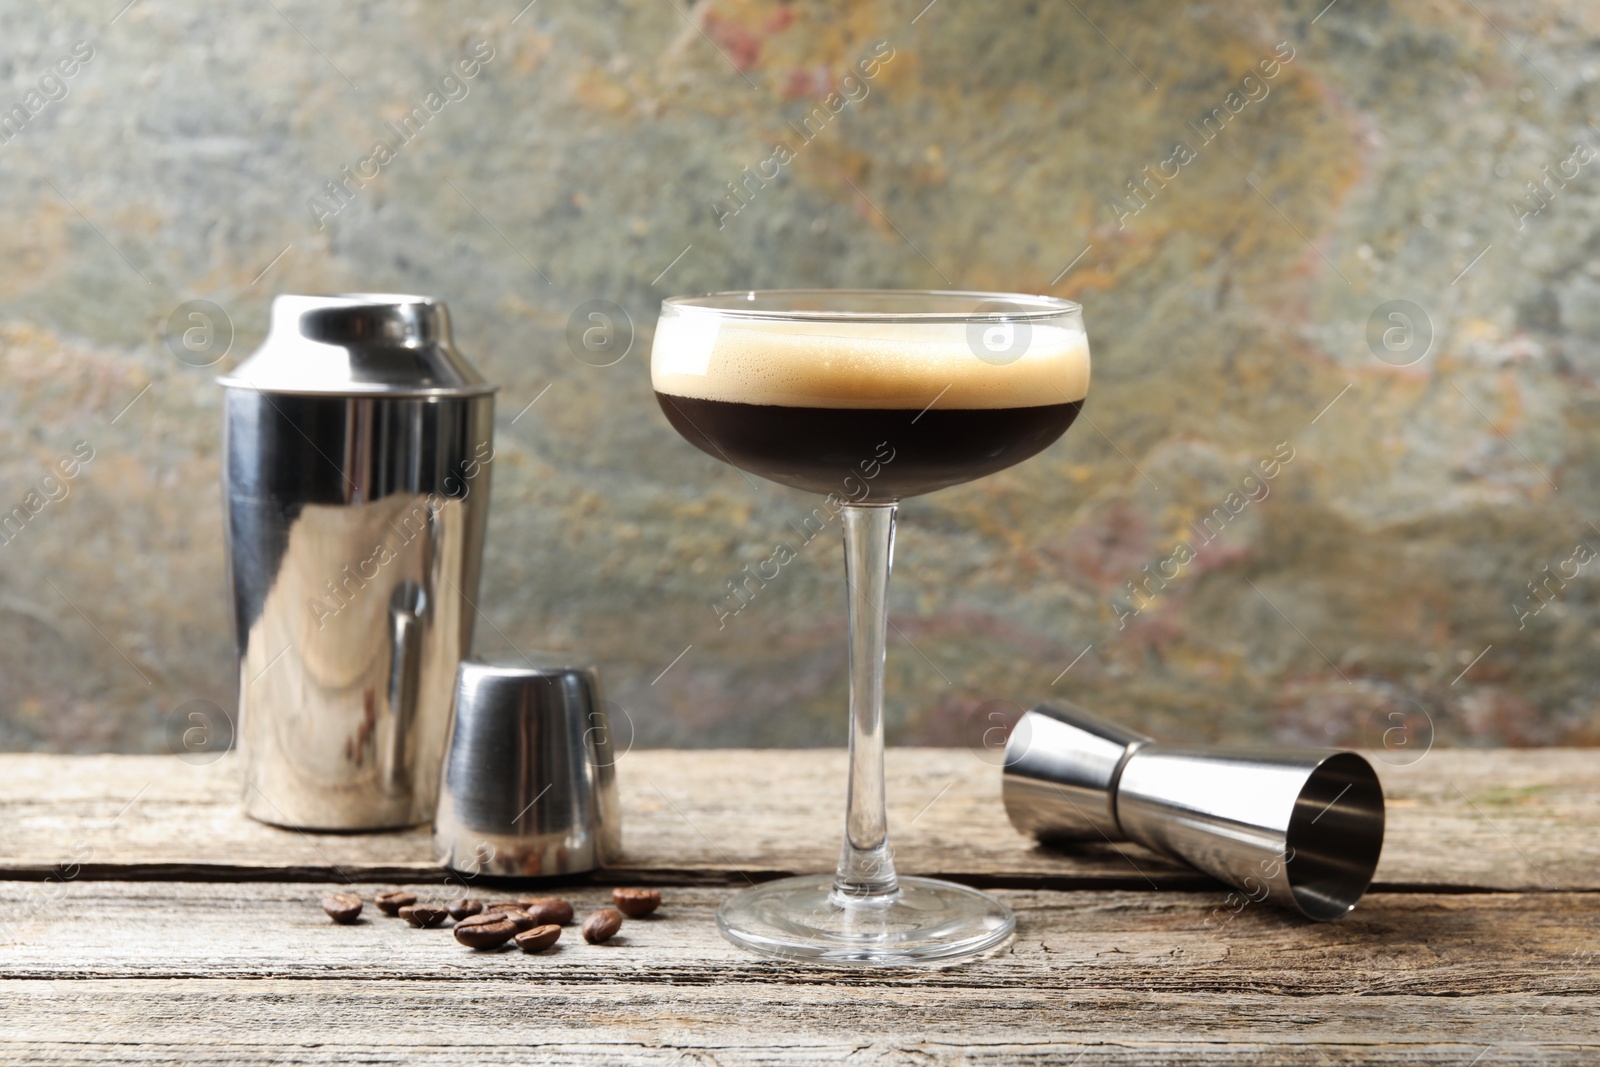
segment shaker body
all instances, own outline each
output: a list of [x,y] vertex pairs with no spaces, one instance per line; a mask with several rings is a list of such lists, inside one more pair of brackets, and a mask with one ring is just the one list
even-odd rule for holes
[[339,395],[254,388],[224,379],[223,482],[226,554],[238,669],[239,745],[243,764],[245,813],[268,823],[304,829],[367,830],[413,826],[433,818],[457,664],[470,650],[489,499],[493,404],[492,390]]

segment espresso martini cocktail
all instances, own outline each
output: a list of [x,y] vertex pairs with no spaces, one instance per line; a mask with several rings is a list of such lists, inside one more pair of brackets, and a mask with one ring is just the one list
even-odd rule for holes
[[1054,298],[1008,294],[877,290],[774,290],[674,298],[664,301],[652,353],[652,382],[661,409],[680,434],[699,449],[740,469],[797,489],[835,496],[841,503],[850,625],[850,749],[845,834],[835,873],[778,879],[735,894],[718,911],[719,928],[733,942],[768,955],[836,964],[899,965],[955,960],[1001,945],[1015,929],[1010,908],[986,894],[947,881],[896,875],[889,841],[884,797],[882,700],[889,577],[897,501],[983,477],[1029,458],[1055,442],[1075,420],[1087,393],[1091,363],[1079,305]]
[[1089,360],[1085,333],[1073,322],[971,324],[965,320],[921,322],[830,321],[709,318],[702,309],[683,307],[660,320],[652,357],[653,384],[663,412],[680,434],[705,452],[745,470],[798,489],[843,495],[842,479],[862,474],[862,464],[893,454],[872,483],[872,496],[883,501],[910,497],[979,478],[1029,458],[1055,441],[1073,423],[1088,388]]

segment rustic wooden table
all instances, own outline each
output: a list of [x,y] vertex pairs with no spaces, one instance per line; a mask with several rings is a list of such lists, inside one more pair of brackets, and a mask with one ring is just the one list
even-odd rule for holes
[[[1600,753],[1577,751],[1434,751],[1410,767],[1381,766],[1391,827],[1374,889],[1348,919],[1316,926],[1260,904],[1230,911],[1226,889],[1131,846],[1066,853],[1039,849],[1009,828],[999,802],[998,769],[966,751],[897,750],[888,755],[892,819],[900,868],[991,887],[1019,913],[1012,945],[978,963],[937,971],[846,972],[763,961],[721,941],[711,919],[718,901],[748,881],[829,867],[836,851],[843,757],[839,751],[631,752],[620,765],[627,856],[620,868],[560,887],[581,909],[598,906],[612,883],[662,886],[667,901],[656,919],[631,921],[612,944],[588,947],[570,931],[549,955],[469,952],[443,930],[417,930],[374,914],[370,894],[391,885],[458,896],[431,861],[426,830],[377,835],[311,835],[259,826],[238,813],[233,758],[195,767],[170,757],[0,756],[0,1063],[464,1063],[611,1064],[1416,1063],[1469,1065],[1600,1060]],[[333,926],[316,903],[329,888],[353,882],[369,901],[362,925]]]

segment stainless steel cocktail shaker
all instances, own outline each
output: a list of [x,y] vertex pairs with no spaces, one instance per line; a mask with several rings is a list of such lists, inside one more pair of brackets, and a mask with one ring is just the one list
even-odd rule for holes
[[423,296],[279,296],[273,303],[270,334],[260,349],[220,382],[224,387],[223,483],[228,569],[239,672],[240,737],[246,813],[265,822],[298,828],[364,830],[415,825],[433,817],[457,666],[470,647],[489,496],[493,390],[454,349],[446,306]]

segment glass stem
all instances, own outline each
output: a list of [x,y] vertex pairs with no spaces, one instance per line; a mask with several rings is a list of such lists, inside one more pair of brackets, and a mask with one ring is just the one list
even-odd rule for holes
[[845,834],[835,880],[834,898],[845,901],[888,896],[899,891],[888,836],[884,774],[884,732],[882,711],[887,627],[887,592],[891,568],[897,503],[844,505],[842,514],[849,607],[850,674],[848,791]]

